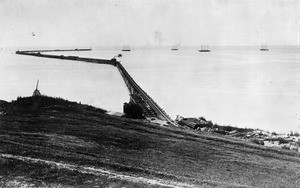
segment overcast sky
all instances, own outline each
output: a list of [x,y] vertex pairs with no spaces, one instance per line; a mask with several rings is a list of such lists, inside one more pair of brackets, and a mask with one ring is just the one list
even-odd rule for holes
[[174,44],[191,45],[207,44],[214,45],[259,45],[263,43],[271,45],[297,45],[299,41],[300,0],[181,0],[83,0],[0,0],[0,47],[57,46],[83,46],[87,47],[121,45],[170,45]]

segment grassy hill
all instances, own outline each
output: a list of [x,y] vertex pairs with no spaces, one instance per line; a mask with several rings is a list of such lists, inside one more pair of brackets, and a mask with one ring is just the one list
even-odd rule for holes
[[19,98],[15,101],[8,103],[2,101],[0,107],[1,114],[0,119],[0,187],[19,187],[23,186],[42,187],[298,187],[300,183],[300,155],[294,152],[264,147],[228,137],[208,134],[200,134],[191,130],[174,127],[164,127],[141,121],[110,116],[105,114],[105,110],[99,109],[89,106],[50,97],[30,97],[26,98]]

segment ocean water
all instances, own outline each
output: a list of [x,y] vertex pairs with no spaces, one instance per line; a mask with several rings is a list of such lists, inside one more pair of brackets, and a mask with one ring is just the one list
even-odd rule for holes
[[[173,118],[179,115],[186,117],[197,117],[202,116],[217,124],[256,128],[279,132],[300,131],[300,49],[296,47],[276,47],[270,47],[270,51],[266,52],[259,51],[259,47],[212,47],[212,53],[199,53],[196,47],[183,47],[176,51],[172,51],[168,48],[146,48],[136,47],[130,52],[121,52],[120,48],[95,48],[91,51],[79,52],[62,52],[54,54],[60,54],[109,59],[120,53],[124,55],[119,60],[139,85]],[[40,80],[39,90],[45,95],[59,97],[92,105],[109,110],[122,112],[124,102],[129,102],[129,93],[121,76],[115,66],[91,64],[80,62],[17,55],[13,52],[17,49],[10,48],[0,50],[0,99],[10,101],[19,96],[30,96],[35,89],[36,79]]]

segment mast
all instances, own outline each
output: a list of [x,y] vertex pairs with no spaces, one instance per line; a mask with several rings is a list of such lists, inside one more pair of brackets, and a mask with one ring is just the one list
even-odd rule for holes
[[298,20],[298,48],[300,48],[300,32],[299,34],[300,28],[300,22]]
[[37,79],[36,90],[38,90],[39,79],[38,81]]
[[32,96],[41,96],[41,94],[39,90],[38,89],[39,80],[37,80],[36,89],[34,91]]

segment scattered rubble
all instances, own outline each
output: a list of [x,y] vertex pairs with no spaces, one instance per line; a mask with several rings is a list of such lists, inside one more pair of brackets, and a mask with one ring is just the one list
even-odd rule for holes
[[179,116],[177,116],[175,121],[180,125],[186,127],[193,129],[199,132],[205,133],[207,132],[212,133],[212,132],[237,138],[246,140],[256,144],[263,145],[270,147],[278,147],[283,149],[295,151],[300,152],[300,136],[298,133],[284,134],[278,134],[274,132],[271,133],[268,131],[261,130],[259,129],[241,128],[229,126],[221,126],[213,123],[209,121],[202,117],[198,118],[186,118]]

